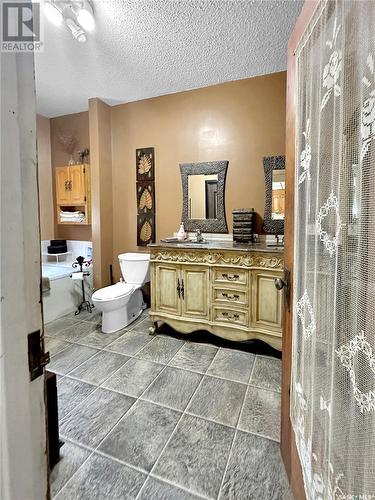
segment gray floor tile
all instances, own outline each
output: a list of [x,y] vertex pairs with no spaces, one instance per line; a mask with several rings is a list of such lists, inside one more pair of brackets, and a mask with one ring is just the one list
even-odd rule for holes
[[152,477],[148,477],[148,478],[141,491],[137,499],[138,500],[198,500],[202,498],[193,494],[174,486]]
[[176,355],[169,364],[173,366],[203,373],[206,372],[215,356],[218,349],[212,346],[187,342],[183,347]]
[[50,353],[50,356],[57,354],[62,351],[66,348],[72,345],[64,340],[52,337],[45,336],[44,338],[45,342],[45,351]]
[[146,478],[144,474],[100,455],[93,454],[78,471],[56,498],[56,500],[128,500],[135,499],[143,484]]
[[133,398],[103,389],[99,388],[62,420],[60,431],[61,435],[71,439],[79,443],[92,447],[97,446],[101,441],[128,410],[134,402]]
[[197,387],[202,377],[200,374],[174,368],[168,366],[155,380],[142,397],[142,398],[171,407],[172,408],[183,411],[186,407],[190,399]]
[[261,357],[257,356],[256,359],[254,369],[251,377],[250,384],[261,388],[273,390],[281,392],[281,360],[269,357]]
[[196,415],[227,425],[236,426],[246,392],[247,386],[239,383],[223,379],[205,376],[202,382],[189,405],[187,411]]
[[149,329],[151,325],[147,319],[142,319],[142,321],[136,322],[134,323],[136,324],[130,324],[128,328],[132,331],[139,331],[145,333],[145,334],[149,334]]
[[104,349],[128,355],[134,355],[138,353],[141,349],[149,343],[153,339],[149,335],[141,332],[133,331],[126,331],[120,338],[109,345]]
[[239,382],[248,383],[255,359],[255,355],[250,353],[243,352],[225,348],[220,348],[206,374],[212,375]]
[[87,322],[76,322],[75,324],[64,329],[58,332],[57,336],[65,340],[73,342],[79,342],[86,336],[90,333],[94,331],[96,327],[94,324]]
[[156,475],[188,489],[193,492],[215,498],[219,492],[221,482],[227,461],[234,434],[234,429],[188,415],[184,415],[171,439],[158,461],[153,471]]
[[58,333],[68,327],[73,326],[78,323],[77,320],[69,318],[63,317],[52,321],[44,325],[44,330],[46,335],[50,336],[54,336],[59,334]]
[[95,330],[90,333],[79,340],[80,344],[91,346],[97,348],[103,348],[107,346],[113,342],[121,337],[127,330],[122,330],[112,333],[104,333],[101,331],[101,327],[97,326]]
[[139,397],[157,376],[164,367],[164,365],[159,364],[144,360],[132,358],[119,370],[110,378],[104,382],[103,387],[117,391],[135,397]]
[[150,309],[148,309],[144,311],[143,316],[143,322],[145,326],[146,324],[148,328],[149,327],[153,325],[152,321],[151,321],[149,313]]
[[280,413],[281,397],[279,393],[250,386],[249,385],[238,427],[242,430],[249,432],[253,432],[270,438],[275,440],[279,440],[280,432]]
[[55,496],[90,455],[90,452],[74,444],[67,442],[60,448],[60,460],[53,468],[50,475],[51,497]]
[[84,321],[89,322],[96,324],[101,324],[101,318],[102,314],[97,310],[94,308],[90,314],[87,310],[82,310],[80,314],[76,315],[73,312],[70,316],[80,321]]
[[127,362],[130,358],[124,355],[105,351],[100,351],[94,356],[82,364],[70,373],[70,375],[86,382],[98,385],[115,373],[119,368]]
[[137,467],[150,471],[174,429],[180,417],[180,413],[174,411],[145,401],[138,400],[136,403],[101,444],[99,449],[105,453]]
[[79,365],[91,357],[98,352],[97,350],[89,347],[77,345],[72,345],[61,352],[52,357],[50,362],[48,366],[48,370],[54,372],[65,375],[74,369]]
[[65,377],[58,381],[57,389],[58,395],[58,403],[59,419],[63,418],[79,404],[83,402],[96,388],[94,385],[89,384],[85,383]]
[[289,498],[289,491],[287,479],[282,461],[278,444],[267,439],[250,434],[238,431],[235,440],[223,483],[220,495],[220,500],[236,500],[244,498],[262,500],[280,500],[285,498]]
[[137,357],[138,357],[152,361],[167,364],[181,347],[185,343],[181,340],[167,337],[154,337],[150,343],[144,347],[141,351],[137,353]]

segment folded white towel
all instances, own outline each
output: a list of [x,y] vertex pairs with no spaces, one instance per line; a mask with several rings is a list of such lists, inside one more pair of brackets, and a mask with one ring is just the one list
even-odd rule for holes
[[85,222],[86,218],[85,213],[81,211],[66,211],[60,210],[60,222]]
[[84,212],[78,211],[70,212],[60,211],[60,215],[65,217],[69,217],[84,216]]

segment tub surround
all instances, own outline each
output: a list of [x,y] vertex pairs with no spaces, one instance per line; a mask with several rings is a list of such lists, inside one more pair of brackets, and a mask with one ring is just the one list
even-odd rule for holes
[[181,333],[190,333],[196,330],[206,330],[218,336],[231,340],[240,341],[252,339],[259,339],[280,350],[282,346],[282,293],[275,289],[274,282],[275,278],[281,278],[283,274],[283,247],[268,247],[265,241],[255,244],[233,244],[233,242],[211,241],[204,244],[183,242],[179,243],[159,243],[149,245],[151,268],[151,289],[152,303],[150,315],[153,324],[149,333],[157,333],[158,322],[166,323]]
[[[66,256],[59,259],[59,263],[63,266],[70,266],[76,259],[80,254],[88,260],[92,258],[92,246],[93,246],[91,241],[87,241],[67,240],[67,248],[68,252]],[[53,265],[57,263],[53,255],[47,255],[47,248],[50,243],[50,240],[41,241],[41,250],[43,258],[43,264]]]
[[[49,279],[49,285],[45,289],[42,296],[43,304],[44,318],[45,324],[75,311],[82,298],[81,286],[81,282],[72,280],[70,276],[74,270],[72,264],[75,260],[77,256],[81,255],[88,259],[92,258],[92,241],[77,241],[67,240],[68,253],[57,260],[53,254],[47,255],[47,248],[51,240],[45,240],[41,242],[41,252],[43,257],[42,268],[42,276]],[[85,277],[85,290],[88,297],[91,297],[92,289],[92,267],[90,267],[91,276]]]

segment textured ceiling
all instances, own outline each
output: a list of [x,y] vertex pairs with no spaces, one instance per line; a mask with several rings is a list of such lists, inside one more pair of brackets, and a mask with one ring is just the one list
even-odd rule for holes
[[92,97],[99,97],[109,104],[117,104],[259,75],[285,70],[287,42],[303,3],[297,0],[138,0],[96,0],[94,4],[96,28],[85,44],[80,44],[74,40],[66,27],[56,27],[44,20],[44,52],[36,55],[36,77],[38,112],[49,117],[87,110],[87,100]]

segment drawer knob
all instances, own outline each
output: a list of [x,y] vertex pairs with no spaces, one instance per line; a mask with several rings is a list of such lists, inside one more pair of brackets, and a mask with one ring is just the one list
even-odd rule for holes
[[239,299],[239,295],[235,294],[229,294],[225,292],[222,292],[222,296],[226,298],[228,299],[226,300],[234,301],[238,301]]
[[229,281],[237,281],[239,279],[239,275],[235,274],[233,274],[223,273],[222,276],[223,278],[228,280]]

